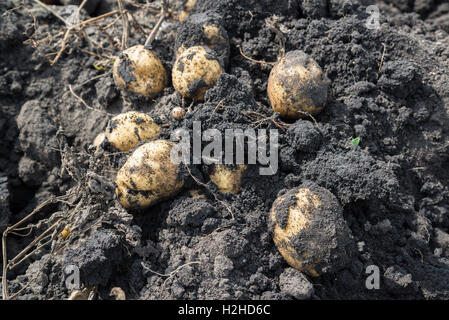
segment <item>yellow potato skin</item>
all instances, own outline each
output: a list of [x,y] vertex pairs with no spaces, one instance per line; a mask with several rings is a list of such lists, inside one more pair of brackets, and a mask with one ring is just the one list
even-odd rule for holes
[[286,199],[285,195],[277,198],[274,203],[270,213],[270,217],[274,225],[273,240],[281,254],[290,266],[300,271],[305,271],[315,277],[319,275],[314,268],[316,264],[320,262],[319,260],[314,263],[304,264],[303,258],[308,258],[312,255],[307,252],[302,253],[302,255],[298,254],[291,242],[291,239],[304,229],[310,225],[314,213],[322,203],[318,195],[306,188],[300,188],[295,195],[297,199],[296,204],[289,207],[288,219],[286,227],[282,228],[277,221],[277,209]]
[[210,174],[210,178],[213,183],[217,186],[222,193],[228,193],[237,194],[240,190],[243,175],[247,168],[247,165],[236,165],[233,169],[225,165],[215,165],[213,169],[212,174]]
[[308,113],[313,116],[322,111],[326,104],[330,85],[330,81],[325,74],[317,62],[301,51],[296,50],[288,53],[274,66],[269,75],[267,91],[272,108],[275,112],[279,112],[282,118],[291,119],[295,120],[301,118],[306,118]]
[[187,0],[183,5],[178,17],[179,22],[181,22],[186,19],[189,15],[190,11],[192,10],[196,2],[196,0]]
[[127,91],[147,97],[154,97],[158,94],[161,93],[168,83],[168,78],[167,73],[161,61],[151,50],[145,49],[143,45],[136,45],[123,51],[121,57],[115,60],[113,68],[113,75],[115,83],[118,87]]
[[215,85],[220,75],[224,71],[214,53],[214,52],[201,46],[194,46],[184,51],[177,59],[172,70],[172,80],[174,88],[184,97],[200,101],[204,101],[204,96],[207,90]]
[[200,190],[196,189],[193,189],[189,190],[189,193],[192,198],[197,199],[201,199],[199,198],[206,199],[206,195]]
[[106,137],[108,141],[113,147],[115,149],[121,151],[128,151],[135,147],[140,141],[150,140],[154,138],[159,134],[161,129],[159,125],[155,123],[153,119],[149,115],[139,112],[132,111],[120,114],[112,118],[106,131]]
[[184,180],[179,178],[179,165],[172,162],[170,158],[171,149],[175,144],[165,140],[154,140],[141,146],[136,149],[120,169],[117,175],[116,180],[117,187],[116,192],[117,197],[121,205],[125,208],[145,208],[170,197],[180,191],[184,184]]

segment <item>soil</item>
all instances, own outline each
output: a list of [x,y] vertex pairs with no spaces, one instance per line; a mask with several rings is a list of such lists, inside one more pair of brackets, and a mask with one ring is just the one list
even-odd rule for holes
[[[47,43],[40,43],[37,49],[24,42],[36,34],[58,34],[65,27],[54,15],[28,2],[18,8],[16,1],[0,1],[0,231],[22,219],[46,200],[52,200],[29,221],[34,227],[8,235],[7,252],[9,261],[54,222],[58,222],[58,234],[66,224],[73,229],[67,238],[53,237],[25,260],[7,272],[8,291],[10,296],[19,291],[16,299],[67,299],[71,292],[65,285],[64,269],[70,264],[79,267],[82,285],[94,289],[96,299],[115,299],[109,293],[114,286],[122,288],[128,299],[449,299],[449,193],[449,6],[445,0],[379,1],[380,28],[368,29],[366,7],[376,1],[197,0],[192,13],[208,15],[221,23],[229,38],[229,60],[215,87],[207,91],[204,103],[185,100],[169,85],[157,99],[147,99],[123,93],[115,87],[111,71],[112,64],[89,53],[91,44],[84,40],[72,40],[55,65],[51,66],[42,53],[59,50]],[[164,127],[159,137],[168,139],[176,128],[192,129],[193,121],[201,121],[203,129],[279,129],[279,170],[273,176],[259,176],[258,164],[249,166],[238,194],[222,194],[208,181],[209,165],[191,165],[185,173],[185,187],[177,196],[144,210],[126,212],[114,196],[115,174],[129,155],[91,146],[95,137],[104,131],[112,115],[131,110],[146,112]],[[269,211],[276,198],[302,185],[310,185],[330,191],[342,207],[346,233],[351,234],[351,259],[322,269],[328,271],[318,277],[311,277],[290,267],[277,250],[270,227]],[[325,109],[316,117],[286,123],[271,110],[266,91],[271,64],[250,62],[240,51],[252,59],[275,63],[281,51],[273,23],[285,36],[285,51],[302,50],[316,60],[331,81],[331,95]],[[175,54],[178,20],[168,16],[151,46],[170,74]],[[158,19],[157,12],[140,14],[143,9],[127,3],[125,8],[137,17],[141,25],[150,30]],[[102,0],[79,15],[82,20],[116,9],[114,1]],[[87,28],[90,38],[107,52],[121,53],[104,35]],[[380,289],[370,290],[365,286],[368,266],[377,266],[380,271]],[[145,35],[132,28],[128,45],[143,44]],[[78,7],[59,4],[51,7],[66,18]],[[179,122],[170,116],[174,107],[183,107],[187,114]],[[121,43],[121,21],[111,30],[111,37]],[[182,37],[195,41],[195,35],[184,34],[196,27],[184,27]],[[180,8],[182,1],[171,1],[171,8]],[[115,16],[105,18],[106,23],[113,23]],[[69,86],[84,102],[74,96]],[[358,137],[361,143],[352,143]]]

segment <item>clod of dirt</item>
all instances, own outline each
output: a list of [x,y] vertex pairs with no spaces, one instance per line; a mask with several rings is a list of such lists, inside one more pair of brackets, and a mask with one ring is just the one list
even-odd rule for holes
[[403,269],[396,266],[390,266],[385,272],[383,276],[384,282],[386,286],[388,286],[391,292],[396,295],[401,295],[409,293],[413,291],[414,287],[412,276],[410,273],[406,273]]
[[311,122],[303,120],[297,120],[293,125],[289,126],[288,130],[286,135],[288,143],[298,152],[313,152],[318,150],[320,146],[322,141],[322,137],[320,133]]
[[74,248],[70,247],[66,249],[63,254],[63,266],[73,265],[79,268],[80,274],[80,280],[82,284],[87,286],[100,285],[106,285],[111,275],[115,270],[116,267],[120,262],[122,255],[122,246],[118,234],[112,230],[98,230],[88,239],[80,243],[79,246]]
[[267,17],[275,15],[289,17],[297,17],[299,10],[298,2],[289,0],[270,0],[266,1],[252,0],[243,1],[237,0],[226,0],[222,1],[210,0],[197,0],[191,13],[214,12],[222,16],[224,20],[224,26],[231,38],[235,35],[239,35],[253,28],[255,24],[254,17],[257,17],[257,22],[262,21]]
[[166,221],[169,226],[179,227],[186,232],[191,228],[197,228],[202,226],[205,220],[215,216],[215,210],[208,200],[201,198],[188,198],[181,198],[173,202]]
[[154,97],[162,92],[167,85],[168,81],[167,73],[161,61],[154,52],[146,48],[142,45],[137,45],[124,50],[114,63],[113,70],[114,79],[117,86],[127,91],[147,97]]
[[298,188],[294,188],[277,198],[273,204],[270,215],[270,228],[273,228],[273,239],[279,251],[289,265],[300,271],[306,272],[310,275],[316,277],[329,272],[334,272],[344,267],[350,260],[353,249],[353,240],[351,232],[343,217],[343,210],[335,196],[329,191],[310,182],[306,182]]
[[117,186],[116,191],[117,196],[121,205],[126,208],[144,208],[164,199],[169,198],[177,193],[184,185],[184,181],[181,176],[179,164],[174,163],[171,158],[171,153],[174,143],[164,140],[155,140],[142,145],[135,150],[121,168],[117,174],[116,182]]
[[354,150],[345,153],[329,155],[320,154],[315,160],[302,167],[303,171],[300,175],[305,179],[314,181],[319,185],[328,189],[335,194],[344,207],[348,203],[360,200],[367,200],[373,197],[377,199],[388,199],[389,196],[394,196],[398,188],[398,182],[393,172],[389,169],[387,164],[373,159],[370,155],[364,152]]
[[46,172],[45,167],[41,164],[27,157],[22,157],[19,162],[18,169],[18,174],[20,178],[25,185],[29,187],[36,187],[40,186],[46,177]]
[[279,285],[281,292],[285,293],[290,296],[296,299],[300,300],[304,300],[308,299],[313,295],[314,291],[313,284],[299,271],[293,268],[286,268],[281,274],[279,278]]
[[436,245],[436,247],[441,249],[441,254],[445,257],[449,258],[449,234],[446,232],[438,228],[435,228],[435,236],[434,240]]
[[390,61],[385,64],[381,70],[382,74],[378,82],[379,87],[386,92],[390,93],[399,98],[406,98],[417,90],[422,84],[422,74],[420,68],[416,63],[408,61]]
[[23,105],[17,119],[17,125],[20,131],[19,138],[21,147],[27,156],[38,161],[49,169],[59,162],[58,145],[56,138],[56,127],[39,101],[35,100],[30,100]]
[[282,118],[294,119],[305,118],[309,115],[316,115],[323,109],[327,102],[331,83],[317,62],[305,53],[296,49],[287,53],[272,69],[268,81],[268,94],[272,107],[275,112],[279,112]]
[[220,278],[227,278],[230,274],[234,268],[234,266],[232,260],[227,257],[222,255],[219,255],[215,257],[214,264],[214,273],[215,277]]
[[304,15],[308,17],[315,18],[319,18],[327,16],[328,6],[327,0],[301,0],[300,3],[300,8],[303,14]]
[[[227,107],[225,109],[225,113],[231,107],[234,111],[229,111],[229,116],[236,113],[237,110],[242,109],[247,111],[252,110],[258,110],[259,107],[253,95],[247,86],[244,85],[236,76],[225,73],[222,73],[219,78],[214,88],[209,89],[206,93],[205,99],[212,104],[218,105],[220,103]],[[232,121],[238,121],[234,117]]]
[[220,75],[224,71],[215,52],[207,47],[197,46],[189,48],[179,55],[172,70],[172,80],[174,88],[184,97],[203,102],[206,91],[215,85]]
[[161,129],[159,125],[148,115],[140,112],[132,111],[115,116],[111,119],[106,130],[106,139],[111,144],[114,149],[122,151],[128,151],[135,147],[139,142],[153,139],[160,133]]
[[194,46],[206,46],[214,50],[223,66],[226,66],[229,60],[230,46],[227,32],[223,27],[223,20],[221,16],[212,12],[206,12],[204,13],[192,14],[178,26],[175,42],[175,46],[176,58],[187,49]]

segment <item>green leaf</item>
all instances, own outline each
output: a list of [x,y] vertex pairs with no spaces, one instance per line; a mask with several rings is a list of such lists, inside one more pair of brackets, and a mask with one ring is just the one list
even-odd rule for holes
[[360,144],[360,139],[361,141],[360,137],[359,137],[352,139],[351,144],[352,142],[352,145],[356,147]]

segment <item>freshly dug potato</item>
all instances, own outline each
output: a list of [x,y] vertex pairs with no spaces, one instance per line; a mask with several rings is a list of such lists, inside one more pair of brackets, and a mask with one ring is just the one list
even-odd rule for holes
[[282,118],[293,119],[306,118],[308,114],[315,115],[322,111],[326,104],[331,83],[319,65],[315,61],[302,51],[296,50],[287,53],[273,68],[270,73],[268,81],[268,94],[272,107],[275,112],[279,112]]
[[179,107],[176,107],[172,109],[172,113],[171,114],[173,118],[177,120],[181,120],[185,115],[185,112],[183,108]]
[[180,191],[184,184],[184,179],[180,176],[179,165],[172,162],[170,156],[171,148],[176,144],[165,140],[154,140],[139,147],[135,150],[118,172],[116,180],[117,187],[116,192],[117,197],[121,205],[125,208],[144,208],[152,205],[162,200],[169,198]]
[[240,190],[243,175],[247,168],[247,165],[240,164],[235,166],[233,169],[225,165],[214,165],[212,172],[210,176],[211,181],[218,187],[221,192],[226,193],[230,193],[237,194]]
[[168,81],[167,73],[161,61],[151,50],[147,49],[142,45],[137,45],[124,50],[121,54],[119,58],[115,60],[113,68],[113,75],[115,83],[118,87],[130,92],[147,97],[153,97],[162,92],[167,85]]
[[335,271],[347,264],[350,259],[353,239],[350,231],[343,217],[343,210],[335,196],[327,190],[312,183],[307,183],[300,187],[292,189],[275,200],[271,209],[270,218],[274,241],[279,251],[289,265],[298,270],[315,277],[325,273]]
[[183,4],[182,5],[182,9],[179,14],[178,18],[180,22],[181,22],[186,19],[189,15],[190,12],[193,8],[196,2],[196,0],[185,0]]
[[123,113],[116,116],[111,119],[106,130],[106,138],[113,148],[120,151],[127,151],[133,148],[141,141],[149,140],[155,138],[159,133],[161,129],[159,125],[155,123],[153,119],[149,115],[139,112],[132,111]]
[[176,61],[172,71],[172,80],[174,87],[182,96],[199,101],[203,101],[206,91],[214,86],[223,70],[215,53],[209,48],[199,46],[195,46],[188,49],[181,54]]
[[181,23],[177,30],[175,42],[175,47],[176,57],[178,57],[187,49],[193,46],[205,46],[215,51],[219,59],[223,66],[227,65],[229,59],[230,49],[229,38],[227,32],[223,26],[223,18],[216,13],[210,12],[200,13],[190,15],[186,20]]

